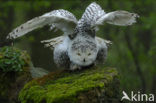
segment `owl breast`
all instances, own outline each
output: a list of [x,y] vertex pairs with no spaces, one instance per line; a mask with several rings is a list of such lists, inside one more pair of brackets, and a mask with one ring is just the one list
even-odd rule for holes
[[82,35],[77,37],[71,42],[73,43],[70,43],[68,50],[68,54],[71,62],[72,62],[78,65],[83,66],[87,66],[92,64],[95,60],[97,56],[97,46],[95,42],[95,39],[91,37],[83,37]]

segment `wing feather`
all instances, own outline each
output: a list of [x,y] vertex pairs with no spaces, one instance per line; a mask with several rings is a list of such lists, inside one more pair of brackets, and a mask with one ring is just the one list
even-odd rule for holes
[[[58,45],[62,43],[63,43],[65,36],[60,36],[52,39],[46,40],[41,41],[41,43],[44,43],[45,47],[51,47],[49,48],[53,49]],[[95,39],[97,42],[97,44],[101,46],[101,44],[102,46],[104,42],[107,46],[108,46],[112,44],[112,42],[108,40],[106,40],[102,38],[96,36]]]
[[119,10],[120,11],[116,11],[108,13],[100,17],[98,21],[97,19],[96,25],[103,25],[105,22],[111,24],[122,26],[126,26],[131,25],[136,22],[136,18],[140,17],[139,16],[139,15],[135,13],[131,13],[127,11]]
[[85,20],[90,22],[91,23],[95,23],[98,18],[105,14],[104,10],[101,9],[103,8],[99,7],[101,6],[94,2],[90,4],[86,9],[84,13],[85,14],[83,14],[81,19],[85,19]]
[[31,31],[38,28],[42,27],[46,25],[52,25],[59,29],[61,29],[64,33],[68,35],[69,34],[73,32],[75,27],[77,23],[77,20],[73,14],[65,10],[61,9],[59,10],[55,10],[38,17],[35,18],[23,24],[16,28],[10,33],[9,34],[7,37],[9,39],[14,39],[18,37],[22,36]]
[[41,43],[46,43],[44,44],[45,46],[46,47],[51,47],[49,48],[53,49],[59,44],[63,43],[63,41],[65,37],[64,36],[60,36],[52,39],[46,40],[41,41]]
[[97,30],[97,27],[94,27],[96,22],[99,18],[100,17],[105,14],[104,10],[102,10],[102,8],[96,3],[94,2],[90,4],[86,9],[81,18],[78,22],[78,29],[79,27],[82,31],[94,29],[95,30]]
[[97,42],[97,44],[102,45],[103,45],[104,42],[108,47],[111,45],[112,45],[112,41],[101,38],[96,36],[95,39]]

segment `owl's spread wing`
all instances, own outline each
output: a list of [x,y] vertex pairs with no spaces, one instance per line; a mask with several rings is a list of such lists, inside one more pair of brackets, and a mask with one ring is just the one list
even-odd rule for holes
[[136,22],[136,18],[140,17],[139,16],[139,15],[135,13],[131,13],[127,11],[119,10],[120,11],[116,11],[108,13],[102,16],[97,20],[96,25],[103,25],[105,22],[111,24],[122,26],[126,26],[131,25]]
[[[51,47],[49,48],[53,49],[58,45],[62,43],[63,43],[63,42],[65,38],[65,36],[60,36],[52,39],[46,40],[41,41],[41,43],[44,43],[45,47]],[[98,45],[103,45],[104,42],[107,46],[108,46],[112,44],[112,42],[108,40],[106,40],[102,38],[96,36],[95,39],[96,40]]]
[[96,3],[94,2],[90,4],[86,9],[83,15],[82,14],[82,18],[81,17],[80,22],[82,20],[82,22],[87,22],[91,24],[91,25],[95,23],[102,15],[105,15],[104,9],[103,11],[102,8]]
[[54,49],[57,45],[62,43],[65,37],[64,36],[60,36],[52,39],[46,40],[41,41],[41,43],[44,43],[45,47],[51,47],[49,48]]
[[77,20],[73,14],[65,10],[61,9],[59,10],[55,10],[48,13],[46,13],[43,15],[35,18],[23,24],[16,28],[11,32],[9,34],[7,37],[9,39],[14,39],[18,37],[22,36],[31,31],[38,28],[42,27],[46,25],[52,25],[52,26],[57,28],[63,31],[66,35],[71,34],[73,33],[74,29],[77,24]]
[[98,28],[96,27],[94,27],[97,20],[103,15],[105,15],[104,9],[103,11],[102,8],[96,3],[94,2],[92,3],[87,7],[80,20],[79,20],[77,25],[78,29],[84,31],[94,29],[94,30],[98,30]]
[[104,42],[108,48],[111,44],[112,46],[112,41],[108,40],[106,40],[102,38],[96,36],[95,39],[96,40],[98,45],[100,46],[103,45]]
[[94,2],[90,4],[86,9],[83,15],[82,14],[82,18],[78,21],[78,25],[82,30],[86,30],[89,29],[87,30],[95,29],[93,30],[97,31],[98,25],[104,25],[102,24],[106,23],[122,26],[126,26],[131,25],[136,22],[136,18],[140,16],[139,15],[135,13],[129,13],[131,12],[121,10],[108,13],[103,12],[105,11],[96,3]]

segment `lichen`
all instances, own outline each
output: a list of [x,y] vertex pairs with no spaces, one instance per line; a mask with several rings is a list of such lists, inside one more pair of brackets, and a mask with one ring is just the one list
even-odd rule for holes
[[[96,88],[103,90],[103,89],[107,91],[107,88],[105,87],[109,86],[107,85],[113,82],[117,75],[117,71],[115,69],[109,68],[100,68],[96,67],[96,69],[94,68],[87,69],[82,71],[72,72],[67,72],[63,71],[63,72],[52,73],[48,75],[38,79],[35,79],[25,85],[25,86],[21,91],[19,97],[19,101],[20,99],[21,103],[29,103],[31,100],[31,103],[80,103],[78,102],[79,100],[80,94],[90,91]],[[112,91],[109,93],[112,94]]]

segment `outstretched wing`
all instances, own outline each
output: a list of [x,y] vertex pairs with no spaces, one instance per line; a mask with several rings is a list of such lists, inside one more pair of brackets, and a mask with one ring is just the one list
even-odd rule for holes
[[59,44],[63,43],[63,41],[65,37],[64,36],[60,36],[52,39],[40,41],[42,42],[40,43],[44,43],[45,47],[50,47],[52,50],[54,48]]
[[[52,39],[46,40],[41,41],[42,44],[43,42],[45,47],[51,47],[49,48],[53,49],[58,45],[62,43],[63,43],[63,42],[65,38],[65,36],[60,36]],[[96,36],[95,39],[96,40],[98,45],[102,45],[104,43],[108,46],[109,46],[113,43],[111,41],[107,40],[101,38]]]
[[98,46],[104,45],[102,44],[105,43],[108,48],[111,44],[112,46],[112,41],[108,40],[106,40],[102,38],[96,36],[95,39],[97,42]]
[[105,13],[99,5],[94,2],[90,4],[86,9],[83,15],[82,14],[82,18],[78,21],[78,26],[80,29],[81,30],[96,30],[94,31],[98,30],[98,25],[103,25],[105,22],[111,24],[122,26],[126,26],[131,25],[136,22],[136,18],[140,16],[139,15],[135,13],[129,13],[131,12],[121,10],[108,13]]
[[105,15],[104,9],[103,11],[102,8],[96,3],[94,2],[90,4],[86,9],[83,15],[82,14],[82,18],[78,21],[78,25],[77,25],[79,29],[80,27],[80,30],[87,30],[96,29],[96,27],[94,28],[91,27],[95,26],[96,21],[103,15]]
[[122,26],[126,26],[131,25],[136,22],[136,18],[140,17],[139,16],[139,15],[135,13],[131,13],[127,11],[119,10],[120,11],[116,11],[108,13],[102,16],[97,20],[96,25],[103,25],[103,23],[106,23],[104,22],[111,24]]
[[84,22],[89,22],[91,25],[95,23],[99,18],[100,17],[105,14],[104,10],[102,10],[102,8],[96,3],[94,2],[90,4],[86,9],[83,15],[82,16],[81,20],[80,21],[82,20]]
[[57,28],[63,31],[66,35],[71,34],[73,33],[74,29],[77,24],[77,20],[73,14],[65,10],[61,9],[59,10],[55,10],[38,17],[35,18],[23,24],[16,28],[10,33],[9,34],[7,37],[9,39],[14,39],[18,37],[22,36],[27,33],[35,29],[42,27],[46,25],[52,25],[52,26]]

